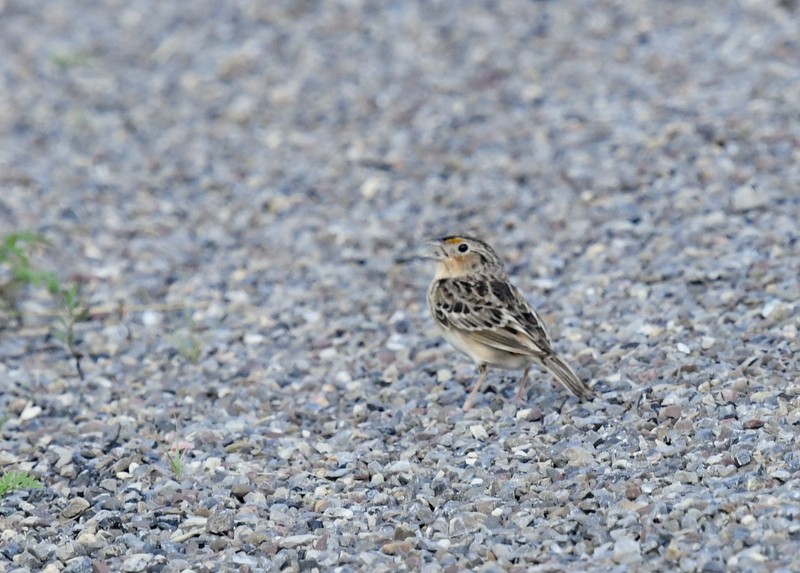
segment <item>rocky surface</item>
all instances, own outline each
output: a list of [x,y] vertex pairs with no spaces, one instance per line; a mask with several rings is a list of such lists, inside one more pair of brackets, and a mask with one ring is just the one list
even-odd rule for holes
[[[0,500],[0,571],[205,571],[792,571],[800,569],[799,321],[800,311],[800,15],[796,2],[587,2],[323,2],[112,2],[4,0],[0,4],[0,232],[29,228],[45,234],[57,245],[34,256],[35,265],[56,270],[64,284],[78,283],[92,317],[75,328],[85,380],[49,330],[59,312],[48,294],[31,288],[21,294],[22,327],[0,316],[0,407],[7,417],[0,436],[0,472],[26,470],[47,487],[10,493]],[[525,403],[514,402],[514,373],[493,372],[473,411],[460,412],[474,369],[437,338],[423,301],[431,268],[394,263],[418,239],[463,230],[485,236],[505,257],[515,281],[548,320],[559,348],[594,385],[598,398],[579,404],[540,371]]]

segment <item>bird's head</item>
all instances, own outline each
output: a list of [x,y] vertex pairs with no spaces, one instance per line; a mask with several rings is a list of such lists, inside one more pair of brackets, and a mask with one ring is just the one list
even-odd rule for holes
[[505,272],[503,263],[493,249],[485,242],[477,238],[461,235],[451,235],[445,237],[427,240],[422,245],[424,254],[419,255],[423,258],[432,259],[437,261],[436,278],[456,278],[480,273],[503,276]]

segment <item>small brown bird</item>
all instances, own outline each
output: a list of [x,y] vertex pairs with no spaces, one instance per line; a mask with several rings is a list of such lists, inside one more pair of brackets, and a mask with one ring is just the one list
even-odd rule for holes
[[437,263],[435,275],[427,293],[427,301],[435,322],[440,328],[445,339],[458,350],[471,358],[477,365],[479,376],[463,406],[464,411],[470,409],[476,395],[487,374],[489,366],[511,369],[524,369],[516,396],[518,400],[523,396],[530,366],[535,363],[552,373],[572,394],[581,399],[589,399],[593,392],[554,350],[545,326],[537,313],[509,280],[502,261],[488,244],[476,238],[465,236],[448,236],[425,242],[426,252],[423,258],[434,259]]

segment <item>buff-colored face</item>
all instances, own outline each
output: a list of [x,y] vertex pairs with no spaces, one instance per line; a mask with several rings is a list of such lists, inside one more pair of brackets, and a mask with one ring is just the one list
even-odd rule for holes
[[481,240],[464,236],[449,236],[425,242],[430,252],[429,256],[437,261],[436,278],[450,278],[464,276],[477,272],[503,273],[503,265],[499,258],[490,246]]

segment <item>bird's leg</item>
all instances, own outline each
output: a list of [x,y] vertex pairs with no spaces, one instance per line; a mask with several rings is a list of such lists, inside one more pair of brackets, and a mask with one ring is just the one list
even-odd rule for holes
[[478,368],[479,376],[468,396],[461,410],[467,411],[471,409],[474,398],[487,375],[488,371],[488,365],[484,363],[479,365]]
[[519,381],[518,391],[515,396],[515,400],[520,401],[524,396],[525,387],[529,373],[530,368],[526,368],[522,376]]

